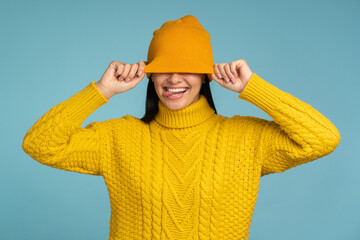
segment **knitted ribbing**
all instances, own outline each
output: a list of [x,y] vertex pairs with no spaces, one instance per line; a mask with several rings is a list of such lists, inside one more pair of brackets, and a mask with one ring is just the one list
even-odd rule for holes
[[238,98],[248,101],[259,107],[272,117],[273,121],[247,116],[236,115],[230,118],[215,114],[203,94],[198,101],[180,110],[170,110],[159,101],[159,112],[150,124],[146,124],[137,118],[129,115],[101,122],[94,122],[81,129],[82,122],[96,109],[108,102],[92,82],[72,97],[52,108],[37,121],[25,135],[22,146],[24,151],[42,164],[69,171],[103,176],[109,192],[111,211],[109,240],[132,239],[248,239],[250,226],[261,177],[273,173],[279,173],[329,154],[336,148],[340,141],[340,135],[337,129],[329,120],[308,104],[277,88],[253,73],[247,85]]
[[200,94],[200,99],[194,103],[190,105],[185,108],[178,110],[171,110],[166,107],[161,101],[158,102],[159,112],[155,117],[155,121],[166,127],[171,128],[183,128],[193,126],[201,123],[214,114],[215,110],[210,107],[204,95]]

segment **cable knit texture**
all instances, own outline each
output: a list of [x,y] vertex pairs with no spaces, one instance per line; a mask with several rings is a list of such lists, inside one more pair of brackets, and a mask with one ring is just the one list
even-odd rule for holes
[[259,188],[260,177],[273,173],[278,173],[327,155],[335,149],[340,141],[340,135],[337,129],[329,120],[308,104],[277,88],[253,73],[246,87],[237,97],[255,105],[267,113],[274,121],[254,117],[236,115],[231,118],[215,114],[203,94],[198,101],[181,110],[170,110],[159,101],[159,112],[150,124],[145,124],[138,118],[128,115],[118,118],[88,124],[85,128],[81,128],[83,121],[93,112],[108,101],[95,86],[94,81],[70,98],[52,108],[36,122],[26,134],[22,146],[24,151],[40,163],[59,169],[87,174],[103,176],[109,192],[111,208],[110,231],[109,240],[132,239],[235,239],[248,239],[250,226]]

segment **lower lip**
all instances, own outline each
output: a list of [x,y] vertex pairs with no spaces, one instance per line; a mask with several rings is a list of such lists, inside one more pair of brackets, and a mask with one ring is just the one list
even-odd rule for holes
[[165,97],[167,97],[167,98],[175,100],[175,99],[179,99],[189,91],[189,89],[187,90],[183,93],[178,94],[174,95],[171,95],[167,96],[165,94]]

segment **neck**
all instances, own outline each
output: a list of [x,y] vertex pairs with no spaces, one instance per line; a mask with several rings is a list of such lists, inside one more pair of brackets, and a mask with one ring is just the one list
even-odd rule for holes
[[159,110],[155,117],[155,121],[167,128],[182,128],[194,126],[200,124],[206,120],[214,114],[215,114],[215,109],[211,108],[207,101],[206,97],[201,94],[199,100],[182,109],[178,110],[172,110],[167,107],[159,100],[158,104]]

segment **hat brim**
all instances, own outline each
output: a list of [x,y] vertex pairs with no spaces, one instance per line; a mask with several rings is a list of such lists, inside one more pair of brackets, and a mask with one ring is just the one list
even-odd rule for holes
[[212,77],[211,74],[214,74],[214,70],[212,68],[210,69],[206,67],[201,68],[197,67],[196,69],[181,69],[181,67],[179,68],[174,69],[170,68],[166,69],[162,63],[158,61],[159,62],[152,62],[148,64],[145,62],[146,65],[145,66],[144,72],[146,73],[146,77],[149,79],[150,78],[152,73],[156,73],[175,72],[184,72],[193,73],[206,74],[208,77],[210,83],[212,81]]

